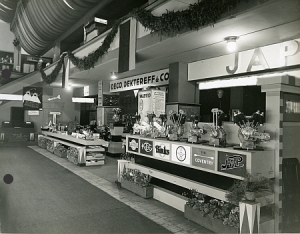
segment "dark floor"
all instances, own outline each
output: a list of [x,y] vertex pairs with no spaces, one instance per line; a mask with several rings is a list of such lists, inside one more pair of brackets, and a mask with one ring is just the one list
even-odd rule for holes
[[[0,207],[0,233],[92,233],[169,233],[169,231],[134,210],[95,187],[66,169],[26,147],[22,144],[5,144],[0,145],[0,196],[1,200]],[[14,181],[10,184],[5,184],[2,178],[7,174],[13,175]]]

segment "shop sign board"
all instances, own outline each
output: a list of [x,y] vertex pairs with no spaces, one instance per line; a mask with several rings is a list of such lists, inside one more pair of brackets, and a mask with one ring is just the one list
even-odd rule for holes
[[128,137],[128,143],[127,147],[128,151],[134,152],[138,153],[139,151],[139,139],[135,138]]
[[218,171],[225,173],[226,173],[239,176],[244,176],[246,173],[246,155],[239,154],[219,151],[218,154]]
[[183,145],[173,144],[172,145],[172,149],[171,160],[175,162],[189,165],[191,164],[190,161],[191,156],[190,158],[191,147]]
[[170,143],[160,142],[162,141],[156,141],[154,144],[154,157],[161,158],[159,159],[168,160],[169,162],[170,158]]
[[154,148],[153,145],[153,141],[141,139],[140,142],[140,153],[143,154],[150,156],[153,156],[153,152]]
[[247,73],[251,72],[284,67],[296,65],[300,64],[300,38],[293,40],[284,42],[239,52],[205,60],[203,60],[191,63],[188,66],[188,79],[189,81],[226,76],[230,75]]
[[150,86],[158,86],[165,85],[169,84],[169,69],[162,69],[164,70],[160,70],[149,73],[144,74],[131,77],[123,79],[116,80],[114,81],[110,81],[110,92],[120,92],[128,90],[142,89],[142,88]]
[[32,116],[33,115],[39,115],[39,111],[37,110],[28,110],[28,115]]
[[215,170],[215,151],[211,150],[204,149],[192,147],[192,165],[195,166],[212,170]]

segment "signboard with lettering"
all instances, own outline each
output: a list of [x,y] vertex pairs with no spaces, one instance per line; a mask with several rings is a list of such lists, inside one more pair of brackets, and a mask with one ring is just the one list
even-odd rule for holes
[[244,176],[246,172],[246,155],[239,154],[219,151],[218,154],[218,171],[225,173],[226,173],[239,176]]
[[172,144],[172,151],[171,160],[175,162],[189,165],[191,164],[190,161],[191,156],[190,155],[191,150],[189,146],[180,145],[174,144]]
[[215,151],[211,150],[204,149],[198,148],[194,148],[193,146],[192,151],[192,165],[195,166],[212,170],[215,170]]
[[[255,71],[259,71],[283,67],[296,65],[300,64],[300,39],[293,40],[284,42],[270,45],[249,50],[226,55],[214,58],[199,61],[188,64],[188,79],[189,81],[205,79],[231,75],[247,73]],[[212,66],[215,69],[211,69]]]
[[145,74],[134,76],[129,78],[121,79],[113,81],[110,82],[110,92],[118,92],[122,91],[139,89],[150,86],[156,86],[165,85],[169,83],[169,69],[164,69],[162,70],[161,70]]
[[128,139],[128,143],[127,147],[128,151],[130,151],[138,153],[139,149],[139,139],[135,138],[133,138],[129,137]]
[[161,158],[159,159],[168,160],[169,162],[170,158],[170,143],[160,142],[158,141],[154,143],[154,157]]
[[153,156],[153,141],[141,139],[140,142],[140,153],[143,154],[151,156]]

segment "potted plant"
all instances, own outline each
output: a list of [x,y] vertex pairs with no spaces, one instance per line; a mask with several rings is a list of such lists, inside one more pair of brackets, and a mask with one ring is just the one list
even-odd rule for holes
[[188,219],[216,233],[238,233],[239,223],[239,207],[233,204],[210,197],[200,193],[196,189],[192,189],[187,193],[182,194],[188,197],[188,200],[185,205],[184,212],[184,216]]
[[234,184],[230,187],[229,191],[230,192],[226,194],[226,199],[230,202],[234,204],[238,204],[239,202],[243,200],[247,200],[254,201],[256,197],[256,193],[257,194],[263,191],[273,191],[272,186],[273,183],[270,179],[260,175],[252,175],[249,173],[247,173],[244,180],[235,181]]
[[152,198],[153,196],[153,187],[150,183],[151,179],[151,176],[143,173],[136,169],[134,169],[126,168],[124,164],[124,167],[121,178],[121,186],[126,189],[144,198]]

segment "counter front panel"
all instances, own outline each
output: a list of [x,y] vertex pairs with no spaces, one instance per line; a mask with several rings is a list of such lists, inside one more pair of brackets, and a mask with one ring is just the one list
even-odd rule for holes
[[132,153],[151,158],[164,161],[175,164],[184,166],[217,174],[237,179],[243,179],[243,176],[247,171],[252,174],[259,174],[270,178],[274,178],[274,151],[269,150],[263,151],[249,151],[237,150],[230,148],[222,148],[176,141],[170,141],[163,139],[144,138],[136,135],[126,136],[126,148],[127,152]]

